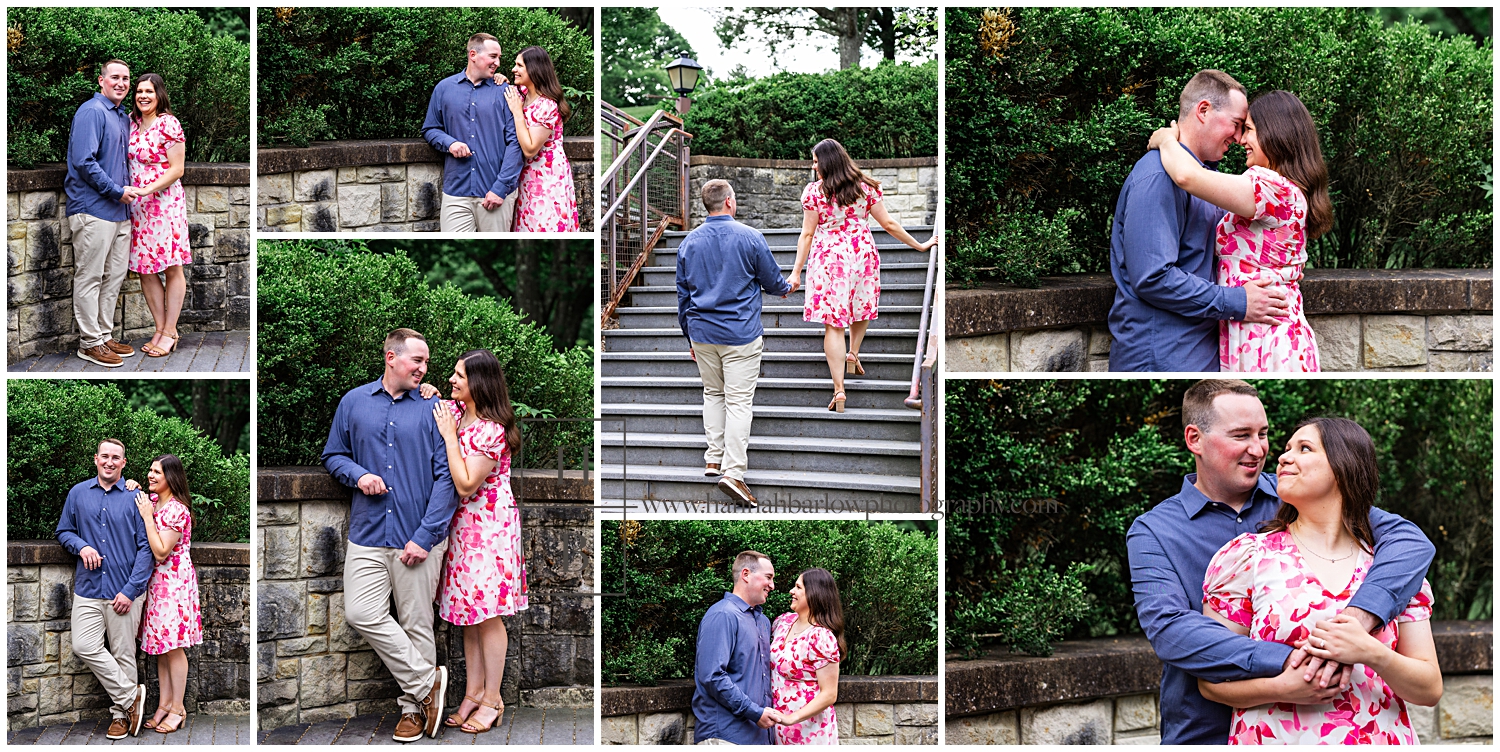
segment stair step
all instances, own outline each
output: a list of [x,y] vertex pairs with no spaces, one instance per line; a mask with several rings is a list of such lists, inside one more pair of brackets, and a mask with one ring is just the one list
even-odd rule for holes
[[[838,438],[857,437],[862,440],[918,441],[920,437],[920,412],[903,406],[896,408],[847,408],[843,414],[828,411],[825,404],[817,407],[754,404],[751,436]],[[601,403],[599,407],[602,418],[601,430],[634,433],[668,433],[697,437],[703,433],[703,409],[701,404],[663,404]]]
[[[688,341],[676,326],[668,328],[613,329],[602,332],[604,348],[608,351],[620,352],[625,351],[680,351],[687,353]],[[822,353],[823,328],[810,328],[804,322],[802,327],[764,329],[765,349],[783,352],[793,351]],[[861,354],[894,353],[906,352],[914,356],[916,349],[917,329],[883,329],[872,326],[867,332],[861,346]]]
[[[622,307],[676,306],[678,302],[676,285],[632,286],[626,296]],[[881,285],[880,306],[920,306],[924,298],[925,288],[923,284],[894,283]],[[804,305],[805,287],[784,297],[767,293],[761,296],[762,305]]]
[[[760,501],[760,511],[812,511],[807,505],[811,501],[817,509],[828,503],[828,511],[878,511],[886,512],[919,511],[920,479],[914,477],[827,472],[765,470],[751,467],[745,474],[745,482]],[[717,505],[729,500],[717,487],[718,478],[704,477],[702,467],[631,467],[627,470],[619,465],[602,464],[599,469],[605,499],[703,501]],[[628,486],[622,490],[622,479],[627,479]]]
[[[692,376],[696,377],[699,373],[696,363],[691,360],[684,347],[681,352],[601,352],[601,376],[655,376],[659,377]],[[806,352],[763,352],[761,360],[761,378],[789,378],[828,379],[829,373],[823,353],[819,350]],[[899,380],[910,383],[914,353],[862,353],[861,361],[866,370],[866,379]]]
[[[880,269],[880,277],[883,284],[925,284],[927,268],[927,262],[913,263],[888,263],[883,257]],[[675,285],[675,266],[653,266],[642,268],[637,279],[639,284],[649,286]],[[791,272],[791,263],[780,264],[780,269],[784,277]]]
[[[747,462],[752,469],[916,476],[920,475],[920,444],[916,442],[886,441],[860,441],[844,438],[767,437],[751,435]],[[649,433],[630,433],[628,450],[621,432],[601,433],[602,449],[600,463],[617,465],[628,464],[630,469],[663,466],[695,468],[703,464],[706,441],[701,431],[696,435]]]
[[[804,453],[859,454],[920,457],[921,451],[920,444],[916,442],[861,440],[847,438],[771,437],[751,435],[748,445],[752,451]],[[660,433],[630,433],[629,444],[632,450],[638,447],[685,447],[702,451],[706,449],[706,438],[701,433],[695,436]],[[600,432],[599,436],[603,446],[624,447],[624,434],[617,432]]]
[[[774,248],[779,245],[795,248],[801,232],[800,225],[796,227],[778,228],[757,228],[770,246]],[[906,247],[877,225],[871,224],[870,229],[877,246],[891,245]],[[933,225],[912,225],[903,227],[911,236],[919,241],[925,241],[932,236]],[[665,232],[661,244],[675,248],[689,232],[678,230]]]
[[[614,403],[702,405],[703,397],[702,381],[699,377],[603,376],[601,380],[602,401]],[[758,378],[755,396],[755,404],[826,408],[833,392],[831,379],[826,376],[822,378]],[[851,377],[844,382],[847,398],[846,408],[889,408],[904,407],[902,401],[909,392],[910,382],[889,380],[885,381]]]
[[[626,329],[639,328],[659,328],[676,327],[678,320],[678,310],[676,306],[630,306],[616,309],[621,327]],[[871,323],[871,327],[914,328],[920,326],[921,306],[882,305],[879,309],[879,315]],[[761,323],[766,329],[778,328],[801,327],[808,323],[804,321],[805,310],[802,305],[762,305]]]

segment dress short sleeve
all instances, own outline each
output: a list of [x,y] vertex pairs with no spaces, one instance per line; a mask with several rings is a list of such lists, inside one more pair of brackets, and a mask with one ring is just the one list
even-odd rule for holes
[[801,204],[804,210],[813,211],[818,211],[818,202],[817,200],[821,186],[820,182],[814,182],[807,185],[804,190],[801,197]]
[[1429,582],[1424,579],[1419,592],[1412,597],[1407,607],[1396,619],[1397,623],[1430,620],[1432,616],[1434,596]]
[[866,183],[862,183],[866,198],[866,212],[872,211],[875,204],[879,203],[883,197],[883,193],[880,188]]
[[831,663],[839,662],[841,658],[837,639],[833,632],[826,627],[818,626],[811,626],[808,632],[808,659],[811,670],[815,671]]
[[777,617],[773,623],[772,630],[773,635],[778,635],[789,629],[791,625],[796,619],[796,613],[789,611]]
[[502,424],[489,420],[481,419],[475,422],[473,429],[475,433],[473,439],[473,445],[480,453],[498,462],[502,459],[506,449],[506,431]]
[[544,127],[555,130],[561,123],[560,110],[556,102],[546,97],[539,96],[533,104],[525,109],[528,125],[536,127]]
[[180,502],[175,501],[157,512],[156,521],[159,527],[168,530],[181,533],[186,531],[190,523],[190,515],[186,507]]
[[1226,618],[1232,623],[1249,628],[1253,622],[1254,609],[1250,594],[1254,576],[1254,567],[1260,552],[1259,538],[1256,534],[1246,533],[1235,538],[1218,551],[1212,559],[1207,569],[1204,584],[1204,603],[1212,611]]
[[185,137],[184,132],[180,123],[176,117],[170,114],[165,114],[160,117],[160,128],[165,142],[168,144],[175,142],[185,142]]
[[1270,217],[1284,223],[1293,219],[1297,201],[1301,196],[1301,191],[1292,182],[1275,172],[1263,167],[1252,167],[1246,171],[1245,175],[1250,178],[1254,192],[1255,214],[1251,219],[1258,220]]

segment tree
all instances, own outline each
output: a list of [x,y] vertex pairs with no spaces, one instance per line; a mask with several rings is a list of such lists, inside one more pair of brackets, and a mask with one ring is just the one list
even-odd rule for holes
[[936,8],[873,8],[873,22],[869,30],[866,45],[881,51],[884,60],[895,61],[898,53],[920,58],[930,57],[934,50],[937,37],[937,14]]
[[756,8],[717,11],[716,32],[724,45],[730,46],[750,36],[765,38],[768,47],[774,54],[784,44],[800,35],[827,34],[837,38],[841,70],[858,67],[861,50],[867,42],[873,49],[881,51],[885,59],[894,60],[898,52],[913,52],[932,49],[937,38],[936,11],[932,8],[823,8],[790,8]]
[[610,51],[602,73],[602,100],[618,106],[638,106],[650,104],[653,96],[672,96],[664,66],[680,55],[697,57],[692,47],[676,30],[662,21],[655,9],[639,7],[604,8],[601,29],[601,49]]
[[111,380],[128,399],[131,407],[151,410],[164,417],[179,418],[189,423],[203,436],[217,442],[226,457],[240,453],[242,445],[248,449],[249,397],[249,380],[243,379],[141,380],[137,379]]

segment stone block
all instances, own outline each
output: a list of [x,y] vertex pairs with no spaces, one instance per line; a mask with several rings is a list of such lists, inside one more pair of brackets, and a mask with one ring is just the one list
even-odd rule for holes
[[25,269],[29,271],[58,268],[69,265],[64,262],[63,241],[61,237],[61,224],[57,221],[44,221],[30,222],[26,237],[27,244]]
[[892,743],[898,745],[937,745],[937,726],[898,726],[895,730],[894,738]]
[[337,194],[335,179],[335,174],[333,170],[319,170],[294,173],[294,201],[308,203],[335,201]]
[[248,229],[225,229],[217,232],[214,247],[214,258],[216,262],[222,263],[237,259],[248,259],[250,251],[250,235]]
[[406,220],[407,211],[406,182],[396,182],[394,183],[385,183],[380,186],[381,192],[381,221],[400,223]]
[[1096,327],[1089,327],[1089,342],[1088,353],[1091,357],[1108,356],[1112,342],[1112,337],[1107,327]]
[[261,528],[263,544],[262,562],[264,569],[264,577],[268,579],[294,579],[298,573],[298,559],[301,546],[299,532],[301,528],[288,526],[268,526]]
[[1020,331],[1010,333],[1010,370],[1020,372],[1074,372],[1084,370],[1087,363],[1084,330],[1080,329]]
[[299,637],[277,640],[276,645],[276,653],[278,657],[285,657],[324,653],[328,651],[328,639],[324,636],[311,636],[309,637]]
[[639,744],[654,745],[682,744],[686,725],[684,714],[679,712],[639,714],[637,722]]
[[1364,318],[1363,329],[1364,364],[1366,368],[1385,368],[1424,365],[1427,361],[1425,317],[1406,315],[1369,315]]
[[1493,677],[1489,675],[1457,675],[1444,677],[1444,693],[1437,706],[1437,719],[1442,739],[1446,740],[1473,737],[1489,737],[1493,735]]
[[231,206],[248,206],[250,202],[249,197],[249,186],[229,186],[229,202]]
[[59,666],[56,662],[49,662],[47,663],[31,664],[22,666],[20,676],[26,679],[56,675],[60,673]]
[[636,720],[637,716],[633,715],[607,717],[601,718],[602,724],[600,738],[601,744],[612,745],[634,745],[639,743],[638,738]]
[[[527,637],[526,651],[522,665],[521,683],[526,686],[552,686],[578,684],[584,677],[576,677],[575,664],[577,638],[566,635],[537,635]],[[588,639],[588,655],[592,656],[592,640]]]
[[946,345],[946,369],[950,372],[1002,372],[1010,370],[1009,347],[1010,333],[1000,333],[992,335],[948,339]]
[[6,567],[7,583],[34,583],[39,581],[39,568],[35,566],[20,566],[12,565]]
[[341,167],[337,169],[338,183],[342,185],[356,182],[357,178],[357,170],[353,167]]
[[358,183],[383,183],[405,181],[405,165],[399,164],[392,165],[367,165],[356,167]]
[[362,636],[348,624],[345,614],[343,593],[333,593],[329,598],[328,632],[330,649],[341,651],[365,650],[370,648]]
[[1350,372],[1362,370],[1362,328],[1360,316],[1355,315],[1308,316],[1317,346],[1320,370],[1326,372]]
[[1492,370],[1493,356],[1492,352],[1471,352],[1433,351],[1428,354],[1427,370],[1433,372],[1488,372]]
[[1441,738],[1438,733],[1435,707],[1427,707],[1407,704],[1408,716],[1421,744],[1427,745],[1441,743]]
[[282,727],[296,722],[298,717],[298,707],[293,703],[273,706],[263,706],[257,709],[256,717],[259,729],[264,731]]
[[408,220],[436,220],[439,216],[442,197],[442,165],[433,163],[415,163],[407,166],[406,175],[408,210]]
[[345,185],[340,187],[338,197],[340,227],[353,228],[362,227],[378,223],[381,215],[381,188],[377,185]]
[[[213,215],[205,214],[189,213],[188,218],[189,240],[191,248],[198,248],[211,247],[214,243],[214,231],[215,223]],[[193,261],[198,262],[197,257]]]
[[1429,349],[1455,351],[1489,351],[1493,349],[1493,330],[1492,315],[1434,315],[1427,318],[1427,345]]
[[7,632],[7,657],[9,667],[43,662],[44,654],[44,634],[43,625],[36,623],[11,623]]
[[1114,739],[1113,744],[1122,746],[1127,745],[1142,745],[1159,746],[1161,743],[1161,737],[1159,733],[1154,731],[1145,733],[1137,732],[1132,732],[1131,734],[1118,736]]
[[20,210],[19,195],[16,193],[7,193],[7,220],[14,220],[19,216]]
[[271,641],[261,641],[256,645],[257,657],[257,677],[259,681],[268,681],[274,678],[288,678],[277,676],[277,663],[275,655],[275,643]]
[[389,679],[391,675],[379,658],[373,651],[366,650],[348,653],[347,675],[349,680],[354,681],[358,680]]
[[[58,192],[54,191],[21,192],[19,202],[19,219],[54,219],[58,217],[61,205]],[[9,218],[16,218],[13,213]]]
[[67,565],[44,565],[39,568],[42,620],[58,620],[70,618],[73,597],[72,588],[75,567]]
[[1158,728],[1157,698],[1156,694],[1141,694],[1115,698],[1114,731],[1125,732]]
[[260,501],[256,503],[257,523],[263,530],[266,526],[279,525],[297,525],[300,520],[300,504],[296,502],[274,502]]
[[1106,373],[1110,371],[1109,362],[1108,358],[1091,358],[1089,361],[1087,371],[1097,373]]
[[41,612],[40,603],[40,583],[9,584],[8,615],[7,623],[37,621],[40,617]]
[[228,226],[236,228],[248,228],[250,221],[250,208],[246,206],[231,205],[230,209],[227,215],[228,219]]
[[354,702],[320,707],[308,708],[304,703],[299,714],[299,722],[306,723],[317,723],[335,720],[344,721],[357,715],[359,711]]
[[306,588],[304,583],[260,582],[256,588],[259,639],[264,640],[302,637],[306,635],[304,606]]
[[85,663],[73,653],[71,631],[58,633],[59,656],[59,671],[64,674],[73,675],[91,674],[91,671]]
[[299,225],[302,220],[302,206],[298,204],[288,204],[280,206],[265,206],[265,224],[272,226]]
[[312,634],[327,634],[328,598],[325,594],[316,594],[310,593],[308,597],[307,613],[308,631]]
[[16,310],[16,327],[15,342],[28,342],[45,338],[69,335],[75,333],[71,299],[57,299],[21,307]]
[[1022,708],[1020,714],[1021,744],[1056,744],[1067,745],[1090,744],[1110,744],[1112,740],[1112,719],[1113,703],[1109,698],[1086,703],[1056,705],[1040,709]]
[[339,574],[342,569],[348,532],[349,505],[345,502],[303,502],[300,523],[300,540],[298,577],[318,577]]
[[855,721],[854,728],[856,736],[880,736],[893,734],[895,726],[895,712],[893,704],[879,703],[857,703],[855,707]]
[[299,672],[300,689],[299,694],[299,703],[305,716],[306,708],[326,706],[345,701],[347,696],[346,687],[346,657],[342,654],[302,657]]
[[197,698],[199,702],[239,699],[248,699],[248,677],[246,673],[247,666],[235,662],[215,661],[200,661],[197,667]]
[[896,724],[902,726],[935,726],[938,722],[938,707],[936,703],[897,703],[895,707]]
[[286,203],[294,201],[293,173],[282,173],[279,174],[256,175],[255,182],[257,192],[258,204],[265,205]]
[[592,708],[594,694],[591,687],[543,687],[521,691],[522,704],[528,707],[547,708]]
[[198,186],[196,206],[198,212],[211,213],[227,212],[229,208],[229,192],[226,186],[205,185]]
[[387,679],[368,681],[348,681],[346,690],[349,699],[354,701],[392,698],[396,698],[402,695],[402,691],[393,677]]

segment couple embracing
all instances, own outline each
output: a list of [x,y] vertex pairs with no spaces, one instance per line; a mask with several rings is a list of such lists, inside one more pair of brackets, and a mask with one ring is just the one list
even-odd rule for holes
[[[353,490],[344,573],[345,612],[348,624],[365,638],[399,685],[401,714],[392,738],[401,743],[436,736],[444,725],[477,735],[503,721],[501,690],[508,636],[501,618],[529,607],[519,514],[510,485],[511,459],[521,439],[501,364],[489,350],[471,350],[460,357],[449,380],[452,400],[440,400],[437,388],[421,383],[428,369],[429,351],[425,338],[413,329],[398,328],[388,335],[383,346],[384,370],[380,378],[345,393],[336,411],[322,458],[331,476]],[[448,668],[437,664],[433,603],[439,617],[462,628],[468,686],[457,712],[442,719],[448,684]]]
[[841,600],[833,575],[823,568],[809,569],[800,574],[790,593],[790,610],[771,623],[761,609],[774,585],[775,571],[770,558],[756,551],[742,551],[732,562],[733,590],[708,609],[700,623],[696,651],[692,705],[695,718],[694,739],[696,744],[837,744],[839,740],[835,710],[841,657],[846,653]]

